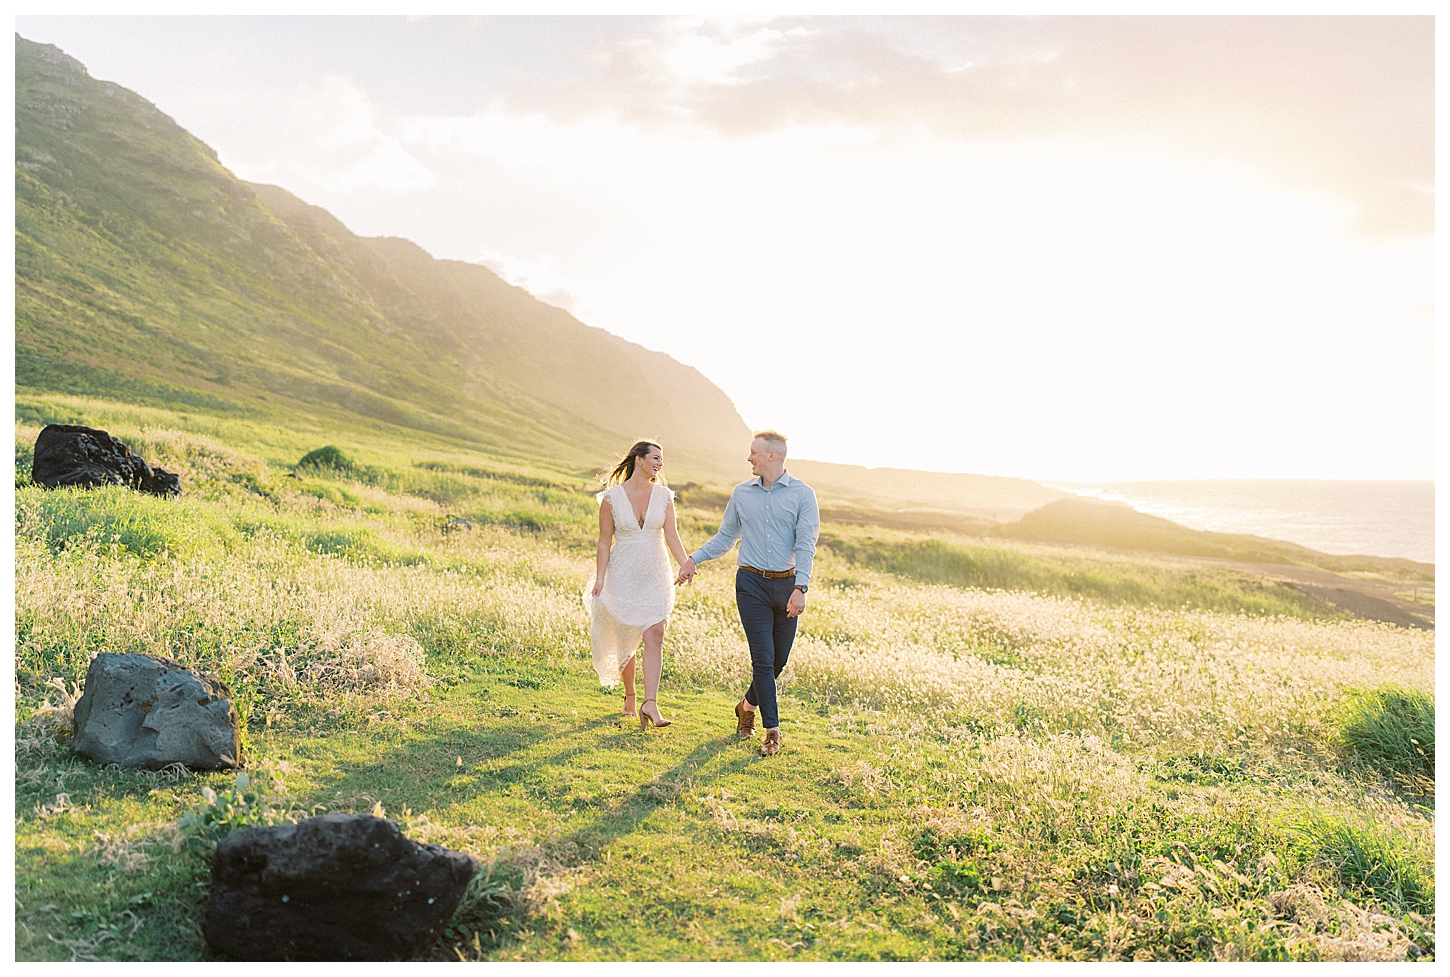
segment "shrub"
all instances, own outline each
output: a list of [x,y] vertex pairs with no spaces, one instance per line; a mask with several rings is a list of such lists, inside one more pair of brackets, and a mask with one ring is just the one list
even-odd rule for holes
[[1433,781],[1435,774],[1435,706],[1432,694],[1397,685],[1384,685],[1369,691],[1350,695],[1341,731],[1344,745],[1373,766],[1398,779],[1409,780],[1423,778]]
[[1316,816],[1298,827],[1313,861],[1333,871],[1343,885],[1371,897],[1397,912],[1412,911],[1427,915],[1435,913],[1433,865],[1405,844],[1403,837],[1384,827],[1373,823],[1355,824],[1334,816]]
[[302,457],[298,463],[298,467],[327,468],[343,471],[347,471],[354,467],[352,460],[348,458],[342,450],[332,445],[328,445],[309,452]]
[[928,873],[929,882],[938,894],[952,894],[965,895],[985,887],[985,875],[975,860],[948,860],[937,864]]
[[424,649],[411,635],[391,635],[376,629],[360,633],[344,633],[342,629],[334,629],[313,642],[306,643],[289,658],[279,650],[272,667],[274,674],[287,686],[305,685],[329,692],[372,689],[395,692],[421,689],[433,684],[425,670]]
[[275,788],[271,776],[266,770],[259,770],[252,773],[238,772],[233,787],[218,793],[204,786],[199,790],[203,802],[198,808],[185,813],[176,821],[178,844],[209,857],[218,842],[233,831],[246,828],[292,822],[306,816],[304,812],[290,811],[280,798],[268,792]]

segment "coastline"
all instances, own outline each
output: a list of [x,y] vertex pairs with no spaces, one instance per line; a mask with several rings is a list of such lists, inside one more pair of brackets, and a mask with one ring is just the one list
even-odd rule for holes
[[1253,535],[1297,544],[1331,554],[1397,557],[1434,564],[1434,481],[1374,480],[1204,479],[1089,483],[1047,482],[1043,484],[1080,496],[1127,503],[1137,511],[1163,518],[1195,530]]

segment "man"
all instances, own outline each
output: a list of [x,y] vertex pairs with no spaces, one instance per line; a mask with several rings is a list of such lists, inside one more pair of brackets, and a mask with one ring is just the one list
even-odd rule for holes
[[786,666],[800,615],[804,609],[819,530],[819,509],[813,489],[785,471],[786,437],[774,430],[755,433],[748,459],[755,478],[736,486],[727,505],[720,530],[682,564],[677,584],[692,580],[698,564],[723,555],[740,539],[736,585],[737,607],[750,649],[754,679],[736,709],[738,733],[753,736],[755,712],[759,710],[765,731],[760,751],[763,756],[775,756],[781,748],[776,680]]

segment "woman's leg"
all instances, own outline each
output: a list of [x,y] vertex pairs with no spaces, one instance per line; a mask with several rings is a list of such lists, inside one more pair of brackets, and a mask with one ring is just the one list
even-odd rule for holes
[[635,715],[634,707],[635,699],[635,672],[637,655],[630,658],[621,672],[621,677],[623,682],[626,700],[622,714],[628,716]]
[[[644,701],[656,700],[662,671],[662,645],[666,622],[662,621],[643,630],[643,647]],[[661,719],[657,700],[649,714],[652,719]]]

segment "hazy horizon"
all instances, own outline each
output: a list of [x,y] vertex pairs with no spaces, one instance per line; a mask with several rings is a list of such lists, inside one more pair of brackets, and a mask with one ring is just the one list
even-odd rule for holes
[[1061,483],[1251,479],[1426,481],[1433,479],[1433,20],[1423,17],[754,18],[38,17],[17,17],[20,35],[62,47],[98,77],[133,88],[210,145],[240,178],[278,184],[366,235],[408,237],[436,256],[482,263],[582,320],[696,367],[728,394],[750,426],[785,429],[797,457],[877,468],[998,475]]
[[1053,487],[1104,500],[1129,503],[1135,510],[1199,530],[1250,535],[1291,542],[1329,554],[1398,557],[1429,564],[1435,563],[1435,502],[1433,480],[1391,480],[1211,479],[1078,484],[1054,483]]

